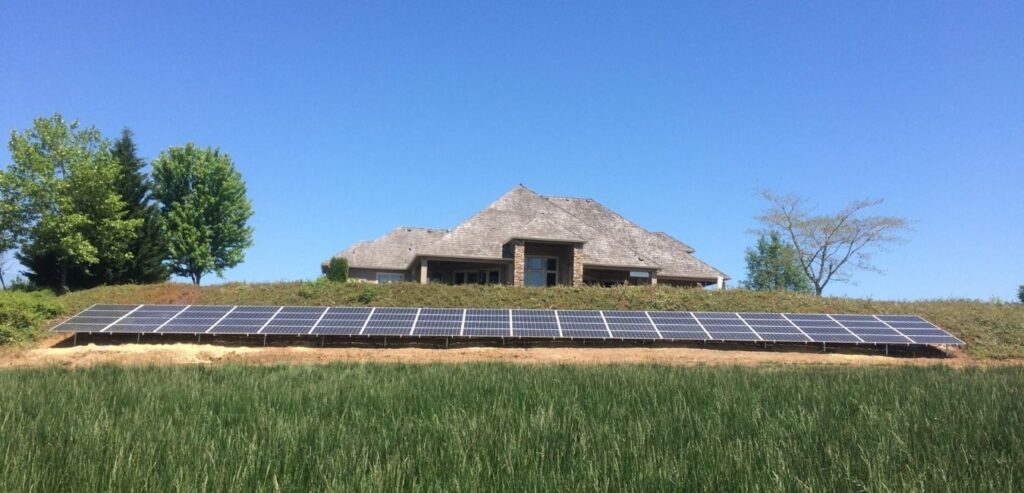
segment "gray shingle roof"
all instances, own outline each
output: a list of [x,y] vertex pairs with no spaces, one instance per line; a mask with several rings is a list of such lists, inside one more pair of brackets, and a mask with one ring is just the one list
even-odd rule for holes
[[418,250],[443,236],[448,231],[438,229],[399,227],[374,241],[361,241],[334,256],[348,259],[349,267],[387,269],[405,269],[415,259]]
[[405,269],[419,255],[427,256],[501,259],[503,245],[511,239],[545,239],[553,241],[584,243],[582,252],[584,265],[658,269],[659,276],[712,280],[724,274],[693,256],[692,248],[664,233],[652,233],[636,225],[591,199],[542,196],[520,185],[457,227],[449,231],[418,228],[398,228],[373,242],[361,242],[338,254],[348,259],[351,267]]

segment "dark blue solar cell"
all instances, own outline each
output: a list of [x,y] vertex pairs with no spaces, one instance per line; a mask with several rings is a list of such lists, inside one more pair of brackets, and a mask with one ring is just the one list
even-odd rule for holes
[[948,334],[946,332],[939,329],[898,329],[900,333],[911,337],[916,336],[944,336]]
[[416,317],[416,309],[390,308],[377,308],[370,317],[363,332],[364,335],[393,336],[409,335],[413,328],[413,323]]
[[573,338],[610,338],[609,333],[603,323],[589,323],[567,322],[563,319],[561,324],[563,336]]
[[753,326],[753,329],[759,334],[763,335],[767,333],[778,334],[782,334],[801,335],[802,337],[802,332],[796,328],[792,327],[786,327],[768,326],[770,327]]
[[906,344],[912,342],[912,341],[905,337],[897,335],[873,334],[864,334],[862,335],[858,334],[865,343],[888,344]]
[[812,338],[813,342],[838,343],[857,343],[861,342],[858,338],[850,334],[814,334],[808,333],[808,336]]
[[764,341],[775,342],[808,342],[811,340],[802,334],[797,333],[793,334],[785,333],[759,333]]
[[925,322],[925,320],[920,317],[912,315],[878,315],[877,318],[883,321],[888,322]]
[[559,332],[556,326],[541,327],[537,326],[538,327],[515,327],[513,330],[513,337],[525,337],[555,338],[559,337]]
[[701,331],[660,331],[664,340],[707,340],[708,338],[705,332]]
[[944,335],[940,336],[911,336],[911,338],[915,343],[922,344],[962,344],[962,341],[950,335]]
[[320,320],[320,322],[313,331],[313,334],[320,335],[354,335],[359,333],[366,321],[370,312],[370,308],[354,307],[332,307]]
[[760,340],[757,335],[750,331],[742,332],[729,332],[711,331],[709,330],[712,340],[733,341],[758,341]]

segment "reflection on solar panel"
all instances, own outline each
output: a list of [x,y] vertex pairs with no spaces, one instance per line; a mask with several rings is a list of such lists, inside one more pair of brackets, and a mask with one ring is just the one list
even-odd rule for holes
[[490,337],[566,339],[661,340],[927,345],[939,344],[964,345],[963,341],[925,320],[914,315],[868,315],[700,312],[421,308],[173,305],[94,305],[53,328],[55,332],[158,334],[214,334],[426,337]]

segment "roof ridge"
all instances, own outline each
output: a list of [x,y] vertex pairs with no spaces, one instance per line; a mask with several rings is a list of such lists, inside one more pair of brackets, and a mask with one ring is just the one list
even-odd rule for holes
[[592,198],[588,197],[563,196],[553,195],[541,195],[542,198],[549,199],[559,199],[574,200],[578,200],[596,202],[596,200]]
[[408,226],[400,225],[395,227],[391,230],[392,232],[396,229],[405,229],[425,231],[436,232],[446,232],[450,230],[443,228],[422,227],[414,226]]
[[[624,249],[622,250],[629,252],[642,263],[654,265],[649,259],[645,258],[647,255],[640,252],[622,243],[612,235],[608,235],[594,225],[582,219],[576,215],[562,207],[547,197],[540,196],[555,207],[561,210],[566,214],[575,219],[580,223],[597,232],[601,233],[601,236],[618,245]],[[601,204],[591,199],[594,203],[597,203],[603,207]]]

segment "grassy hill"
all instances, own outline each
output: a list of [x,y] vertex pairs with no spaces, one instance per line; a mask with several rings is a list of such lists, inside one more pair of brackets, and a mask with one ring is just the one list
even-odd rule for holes
[[814,296],[790,293],[769,293],[740,290],[710,291],[694,289],[630,287],[612,288],[583,287],[531,288],[513,288],[501,286],[458,286],[406,284],[376,285],[351,283],[341,284],[320,281],[252,284],[236,283],[205,287],[170,283],[157,285],[100,287],[56,298],[38,294],[43,313],[50,314],[54,300],[63,307],[63,313],[74,313],[94,303],[179,303],[202,304],[329,305],[526,308],[739,311],[906,314],[919,315],[949,330],[968,343],[967,354],[980,359],[1024,359],[1024,305],[960,300],[897,302]]

